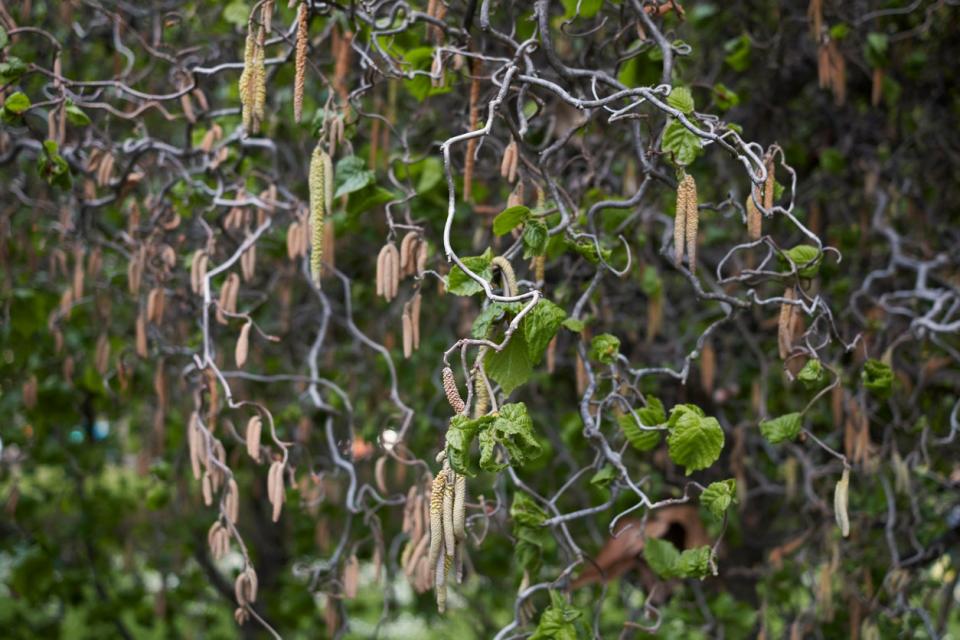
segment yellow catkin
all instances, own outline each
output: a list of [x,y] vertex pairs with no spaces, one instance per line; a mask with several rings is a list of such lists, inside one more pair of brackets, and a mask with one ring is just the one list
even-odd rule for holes
[[253,72],[251,79],[253,85],[252,89],[253,127],[254,132],[259,131],[261,123],[265,120],[266,80],[265,57],[264,42],[265,44],[265,30],[261,27],[258,34],[254,55],[253,67]]
[[686,213],[685,215],[686,221],[685,235],[686,239],[686,252],[688,256],[689,264],[689,268],[691,272],[696,272],[699,216],[698,200],[695,180],[689,174],[683,179],[685,194]]
[[502,284],[505,296],[512,296],[517,295],[518,291],[517,278],[510,262],[502,256],[496,256],[492,261],[492,265],[500,269],[502,276]]
[[683,179],[678,183],[676,194],[675,219],[674,233],[675,265],[679,268],[682,264],[685,248],[685,240],[687,205],[687,201],[689,196],[689,176],[685,175]]
[[301,2],[298,11],[298,26],[296,42],[294,94],[294,118],[297,123],[301,122],[304,94],[306,63],[307,59],[309,10],[307,2]]
[[459,393],[453,372],[450,367],[445,367],[442,372],[442,383],[449,403],[457,415],[463,413],[465,409],[465,404]]
[[323,228],[325,217],[329,215],[331,210],[333,193],[333,168],[331,159],[319,142],[313,151],[309,173],[311,248],[311,275],[318,288],[320,285],[323,241],[324,237]]
[[474,386],[476,398],[474,408],[474,417],[478,418],[486,414],[489,409],[489,393],[486,382],[481,374],[477,373],[474,377]]
[[456,539],[460,541],[464,540],[466,536],[465,528],[466,516],[465,518],[466,479],[464,475],[457,474],[455,482],[454,494],[453,517],[453,529]]
[[455,485],[454,475],[451,470],[445,470],[440,473],[444,473],[448,476],[444,487],[443,504],[443,525],[445,556],[453,556],[456,548],[456,541],[454,525],[454,503],[455,493],[454,489]]
[[256,39],[252,29],[248,29],[245,45],[244,54],[244,64],[239,83],[239,93],[241,102],[243,127],[246,131],[250,131],[252,126],[254,97],[252,92],[254,84],[252,76],[255,59]]
[[444,499],[447,477],[446,473],[442,471],[433,479],[430,498],[430,543],[428,559],[429,566],[436,566],[437,561],[440,557],[443,545],[443,519]]
[[844,468],[842,475],[835,488],[834,499],[834,507],[836,520],[843,537],[849,536],[850,526],[848,512],[849,468]]

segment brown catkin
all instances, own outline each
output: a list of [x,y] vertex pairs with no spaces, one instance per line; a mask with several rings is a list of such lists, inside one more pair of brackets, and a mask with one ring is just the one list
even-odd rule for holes
[[685,197],[686,209],[686,226],[685,230],[686,244],[686,252],[688,256],[689,266],[691,273],[696,272],[698,236],[699,214],[696,184],[692,176],[688,174],[684,178],[684,188],[687,193]]
[[418,234],[414,231],[410,231],[405,235],[401,241],[399,252],[400,256],[400,270],[401,276],[413,275],[415,267],[415,255],[418,243]]
[[402,342],[404,358],[409,360],[413,351],[413,330],[411,314],[411,303],[407,302],[404,306],[402,316]]
[[[476,130],[479,120],[480,77],[481,63],[479,59],[473,59],[471,67],[471,81],[469,97],[469,127],[471,131]],[[466,203],[472,199],[472,187],[476,148],[478,143],[478,138],[474,137],[467,141],[464,171],[464,191],[463,198]]]
[[775,166],[772,152],[765,155],[765,168],[767,174],[763,190],[763,206],[768,215],[774,204],[776,187],[775,170]]
[[755,197],[758,198],[759,194],[758,189],[754,188],[751,195],[747,196],[745,205],[747,214],[747,223],[748,237],[752,240],[756,240],[760,238],[762,234],[762,216],[760,211],[755,202]]
[[236,481],[231,477],[227,482],[224,500],[224,510],[231,523],[236,524],[238,520],[239,500],[239,490]]
[[275,461],[271,466],[268,473],[268,497],[273,507],[272,514],[272,518],[273,522],[277,522],[280,516],[285,495],[283,479],[283,471],[284,467],[283,463],[279,461]]
[[449,403],[456,414],[460,414],[464,412],[465,408],[465,404],[459,393],[453,372],[450,367],[445,367],[442,371],[442,383]]
[[325,218],[330,215],[333,195],[333,168],[331,159],[319,142],[314,149],[311,160],[309,175],[311,247],[311,275],[315,284],[320,287],[323,241],[324,237],[323,228]]
[[301,122],[302,115],[308,43],[309,34],[308,30],[309,10],[307,2],[301,2],[298,9],[298,26],[296,42],[294,94],[294,118],[297,123]]
[[262,426],[262,419],[257,414],[249,419],[246,429],[245,436],[246,449],[249,456],[256,461],[259,461],[260,445]]
[[147,335],[146,320],[144,315],[142,312],[137,316],[135,330],[135,338],[136,352],[139,357],[144,358],[148,357],[148,350]]
[[422,303],[422,297],[419,291],[414,296],[411,305],[411,319],[413,339],[413,350],[418,350],[420,343],[420,315]]
[[238,337],[235,349],[235,361],[238,368],[243,368],[247,359],[249,347],[249,338],[252,322],[248,320],[242,327]]
[[788,286],[785,290],[783,296],[786,301],[781,304],[778,322],[778,343],[779,355],[781,359],[786,359],[789,355],[792,349],[794,333],[793,332],[795,321],[794,317],[797,307],[789,302],[797,299],[793,286]]

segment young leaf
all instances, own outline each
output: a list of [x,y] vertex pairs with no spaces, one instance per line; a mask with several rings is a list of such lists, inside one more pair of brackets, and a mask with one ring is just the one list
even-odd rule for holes
[[500,351],[489,350],[484,361],[485,369],[488,376],[502,386],[504,393],[508,394],[528,380],[532,372],[532,364],[529,354],[529,348],[522,332],[518,331],[511,336],[509,343]]
[[689,114],[694,111],[695,105],[691,90],[687,87],[673,87],[667,99],[667,103],[684,114]]
[[73,126],[86,126],[92,123],[89,117],[85,112],[70,101],[68,101],[65,108],[67,119]]
[[4,110],[9,114],[16,115],[20,115],[31,107],[31,100],[22,92],[18,91],[9,95],[4,102]]
[[524,247],[524,258],[529,259],[535,256],[543,255],[547,248],[548,236],[548,230],[546,224],[542,221],[538,219],[528,219],[525,225],[522,236],[522,240]]
[[883,398],[889,396],[893,382],[893,372],[890,366],[876,359],[868,359],[865,363],[861,374],[861,378],[865,388],[878,397]]
[[659,443],[661,439],[661,431],[642,429],[637,423],[632,415],[628,413],[618,418],[618,423],[626,439],[633,447],[639,451],[648,451],[656,447]]
[[710,560],[712,552],[710,546],[702,546],[696,548],[684,550],[679,556],[675,566],[675,572],[677,576],[688,578],[697,578],[702,579],[710,574]]
[[770,443],[775,444],[785,441],[795,439],[802,429],[801,413],[788,413],[772,420],[761,422],[760,427],[761,433]]
[[671,578],[676,577],[676,566],[680,556],[679,552],[676,548],[670,541],[656,538],[649,538],[646,542],[643,552],[644,558],[651,569],[658,575],[663,578]]
[[[786,257],[796,265],[798,273],[802,278],[812,278],[816,276],[819,271],[823,255],[815,246],[802,244],[783,252]],[[781,258],[781,262],[789,272],[790,266]]]
[[367,169],[367,164],[363,159],[352,155],[341,158],[336,164],[334,173],[335,189],[334,198],[338,198],[344,195],[359,191],[375,182],[374,172]]
[[533,366],[539,364],[550,342],[566,318],[566,311],[548,299],[541,299],[523,319],[522,326],[527,345],[529,358]]
[[591,477],[590,484],[602,488],[606,488],[617,478],[617,473],[612,465],[606,464]]
[[823,379],[823,367],[820,359],[810,359],[804,366],[799,373],[797,377],[807,390],[817,389],[822,383]]
[[699,137],[684,126],[679,120],[671,119],[664,132],[661,144],[661,148],[664,153],[671,155],[675,163],[682,166],[690,165],[702,151],[702,143]]
[[613,364],[616,360],[619,351],[620,341],[617,337],[607,333],[605,333],[594,337],[591,341],[590,350],[589,354],[590,358],[604,364]]
[[[472,295],[483,291],[482,286],[469,277],[459,266],[453,266],[447,276],[447,290],[455,295],[466,296]],[[493,277],[490,265],[493,257],[492,250],[488,248],[484,255],[461,258],[466,267],[488,281]]]
[[705,469],[714,463],[719,457],[724,444],[724,433],[719,423],[715,418],[699,416],[695,412],[685,411],[678,419],[676,425],[672,428],[668,437],[668,449],[670,458],[676,463],[685,467],[685,475],[690,475],[693,471]]
[[519,225],[527,221],[530,215],[530,209],[522,204],[505,209],[494,218],[493,225],[493,231],[496,236],[502,236],[508,233]]
[[727,508],[735,501],[736,489],[736,479],[730,479],[711,483],[701,495],[700,500],[701,504],[709,510],[717,519],[721,519]]

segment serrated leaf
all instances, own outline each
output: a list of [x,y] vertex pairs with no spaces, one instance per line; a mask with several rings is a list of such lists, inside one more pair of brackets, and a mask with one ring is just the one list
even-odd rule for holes
[[861,375],[861,379],[865,388],[878,397],[883,398],[889,396],[894,379],[893,372],[890,366],[876,359],[868,359],[865,363]]
[[493,225],[493,231],[496,236],[502,236],[508,233],[521,224],[527,221],[531,213],[528,207],[521,205],[517,205],[506,209],[500,213],[494,218]]
[[774,419],[761,422],[760,427],[761,433],[770,443],[775,444],[786,441],[795,439],[802,429],[801,413],[795,412],[780,416]]
[[483,309],[474,320],[472,327],[471,336],[475,339],[485,339],[490,337],[490,331],[493,324],[503,318],[505,314],[509,309],[510,305],[498,302],[493,302]]
[[655,538],[648,538],[643,551],[644,558],[651,569],[658,575],[663,578],[671,578],[676,577],[676,566],[680,556],[679,552],[673,544],[667,540]]
[[668,427],[672,429],[672,428],[676,427],[680,420],[684,415],[691,414],[701,417],[705,416],[704,411],[698,406],[691,404],[678,404],[673,407],[670,412],[670,418],[668,422]]
[[694,111],[695,105],[691,90],[687,87],[678,86],[680,87],[673,87],[667,99],[667,103],[672,107],[680,111],[684,114],[688,114]]
[[336,163],[334,174],[334,182],[335,188],[334,199],[345,195],[359,191],[375,182],[375,176],[373,171],[368,170],[366,162],[357,156],[350,155],[342,158]]
[[721,426],[715,418],[699,416],[694,412],[683,412],[670,432],[668,439],[668,450],[670,458],[677,464],[684,466],[686,475],[707,468],[718,460],[724,444],[724,434]]
[[529,349],[522,331],[516,331],[502,351],[489,350],[484,361],[485,370],[488,376],[497,382],[503,389],[504,393],[508,394],[528,380],[532,372],[532,364],[529,354]]
[[735,501],[736,489],[736,479],[730,479],[711,483],[701,495],[700,500],[701,504],[709,510],[717,519],[721,519],[729,506]]
[[818,388],[822,384],[823,378],[823,367],[820,359],[810,359],[804,366],[798,374],[797,377],[804,386],[806,388],[810,390]]
[[679,120],[671,119],[664,131],[661,144],[661,148],[664,153],[670,155],[675,163],[682,166],[688,166],[698,157],[702,150],[702,143],[699,137],[684,126]]
[[580,623],[582,612],[568,604],[563,596],[558,592],[550,590],[551,605],[546,608],[541,616],[537,627],[533,634],[529,636],[529,640],[577,640],[588,636]]
[[446,452],[452,468],[458,473],[473,477],[479,472],[479,467],[471,452],[471,447],[474,440],[483,429],[494,421],[494,416],[483,416],[472,420],[465,415],[459,414],[452,417],[446,435]]
[[14,56],[9,56],[5,62],[0,62],[0,82],[5,83],[12,83],[17,81],[27,69],[26,63],[18,57]]
[[661,437],[661,430],[642,429],[637,423],[632,414],[628,414],[618,417],[618,423],[628,442],[636,449],[640,451],[648,451],[653,449],[660,443]]
[[529,259],[535,256],[540,256],[545,253],[549,236],[547,227],[545,223],[538,219],[533,218],[526,221],[522,236],[522,240],[524,247],[524,258]]
[[[454,265],[447,276],[447,291],[456,295],[469,296],[483,291],[483,287],[467,275],[459,266]],[[492,256],[492,250],[488,248],[484,255],[461,258],[464,265],[482,278],[489,281],[493,278],[491,266]]]
[[480,468],[486,471],[496,472],[506,467],[506,463],[497,463],[495,457],[495,445],[503,445],[509,455],[511,466],[520,467],[535,459],[540,455],[542,448],[533,431],[533,423],[523,402],[503,405],[491,424],[483,428],[479,433],[480,453]]
[[590,358],[604,364],[613,364],[616,360],[619,352],[620,344],[620,340],[608,332],[594,337],[591,341],[589,353]]
[[522,324],[524,335],[527,345],[530,362],[534,366],[539,364],[550,342],[556,334],[567,315],[565,310],[549,300],[541,299],[524,318]]
[[643,423],[647,426],[661,425],[667,421],[663,404],[658,398],[648,395],[646,398],[647,402],[647,406],[639,409],[637,409],[637,413]]
[[678,577],[691,578],[697,578],[701,579],[710,574],[710,560],[712,552],[710,546],[702,546],[696,548],[684,550],[678,557],[675,567],[675,572]]

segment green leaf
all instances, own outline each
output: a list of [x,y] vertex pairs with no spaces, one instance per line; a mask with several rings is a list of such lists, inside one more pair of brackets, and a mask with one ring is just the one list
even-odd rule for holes
[[522,238],[524,249],[524,258],[529,259],[535,256],[543,255],[546,251],[549,234],[546,224],[541,220],[533,218],[527,221],[524,227]]
[[603,6],[603,0],[561,0],[565,10],[564,18],[569,19],[578,15],[577,10],[579,5],[579,17],[586,19],[593,18]]
[[424,159],[422,169],[416,189],[418,194],[423,194],[431,190],[441,182],[443,178],[443,168],[442,163],[438,157],[431,156]]
[[532,372],[532,363],[530,359],[528,347],[523,332],[518,331],[511,336],[509,343],[500,351],[489,350],[485,358],[484,364],[487,375],[502,386],[504,393],[508,394],[528,380]]
[[661,148],[663,152],[670,155],[675,163],[682,166],[690,165],[702,152],[702,143],[699,137],[684,126],[679,120],[671,119],[665,128],[661,144]]
[[5,62],[0,62],[0,82],[6,84],[16,82],[27,69],[26,63],[21,59],[15,56],[9,56]]
[[504,404],[497,414],[493,414],[495,419],[489,426],[479,432],[480,453],[480,468],[486,471],[495,472],[507,467],[506,463],[496,463],[495,458],[495,447],[498,443],[505,448],[510,457],[510,466],[520,467],[536,459],[543,450],[534,434],[532,421],[524,403]]
[[37,162],[37,168],[38,174],[46,180],[51,185],[64,189],[68,189],[71,185],[72,180],[68,164],[64,158],[59,154],[59,148],[57,143],[53,140],[46,140],[43,144],[45,152],[38,155]]
[[539,364],[550,342],[556,334],[567,315],[565,310],[549,300],[541,299],[524,318],[522,324],[530,362],[534,366]]
[[536,527],[542,527],[547,517],[547,513],[529,496],[525,493],[518,491],[515,495],[510,511],[510,515],[514,522],[525,526]]
[[704,417],[705,414],[701,408],[692,404],[678,404],[671,409],[670,416],[668,423],[668,427],[672,429],[676,427],[683,416],[690,414],[700,417]]
[[[483,287],[468,276],[460,267],[455,265],[451,269],[447,277],[447,290],[455,295],[466,296],[472,295],[483,291]],[[492,279],[492,270],[490,266],[493,257],[492,250],[488,248],[484,255],[461,258],[466,267],[487,281]]]
[[663,282],[657,269],[653,266],[647,265],[643,271],[641,283],[641,289],[648,298],[653,298],[657,296],[662,292],[663,286]]
[[727,54],[724,61],[735,71],[742,72],[749,68],[752,45],[750,38],[746,33],[736,38],[727,41],[724,45],[724,49]]
[[20,115],[31,107],[31,101],[23,92],[17,91],[8,96],[4,103],[4,109],[7,113],[15,115]]
[[92,123],[89,117],[85,112],[70,101],[68,101],[65,108],[66,115],[69,122],[75,126],[86,126]]
[[709,546],[702,546],[692,549],[684,550],[680,555],[675,566],[675,572],[678,577],[702,579],[711,573],[710,560],[712,551]]
[[680,558],[680,554],[674,545],[667,540],[655,538],[648,538],[643,551],[644,558],[651,569],[658,575],[663,578],[672,578],[677,576],[676,571],[676,565]]
[[544,611],[539,621],[537,628],[528,640],[575,640],[591,636],[585,635],[586,630],[579,624],[582,612],[568,604],[565,599],[559,592],[550,590],[551,604]]
[[822,362],[818,359],[810,359],[804,366],[799,373],[797,377],[807,390],[817,389],[822,384],[824,376]]
[[472,328],[471,334],[474,339],[487,339],[490,335],[491,329],[493,324],[503,318],[505,314],[514,305],[497,302],[493,302],[483,309],[474,320]]
[[589,354],[590,358],[604,364],[609,365],[615,362],[619,353],[620,341],[617,337],[608,333],[604,333],[594,337],[591,341]]
[[354,193],[348,202],[347,211],[351,216],[355,216],[365,212],[376,207],[397,199],[399,198],[395,193],[379,186],[374,185],[370,185]]
[[[799,275],[804,278],[812,278],[816,276],[819,271],[823,256],[822,252],[812,245],[801,244],[783,252],[786,257],[795,264]],[[781,257],[781,263],[785,265],[786,270],[790,271],[790,267]]]
[[[432,96],[444,94],[451,91],[451,78],[454,74],[447,73],[443,86],[434,87],[431,78],[427,75],[418,75],[411,79],[404,80],[404,86],[416,100],[421,102]],[[430,46],[413,48],[403,53],[403,57],[410,69],[408,70],[429,71],[433,62],[434,48]]]
[[336,164],[334,178],[335,191],[334,198],[338,198],[344,195],[359,191],[375,182],[374,172],[367,169],[365,160],[353,155],[341,158]]
[[521,205],[517,205],[506,209],[500,213],[494,218],[493,225],[493,231],[496,236],[502,236],[508,233],[519,225],[524,223],[529,217],[531,212],[528,207]]
[[830,38],[834,40],[841,40],[847,37],[850,32],[850,27],[846,23],[840,22],[830,27],[829,32]]
[[[710,467],[719,457],[724,444],[724,434],[721,426],[715,418],[702,416],[692,411],[682,411],[668,435],[668,449],[670,458],[677,464],[684,466],[686,475]],[[674,422],[672,413],[670,422]]]
[[[663,404],[658,398],[648,395],[646,398],[647,402],[647,406],[636,411],[644,425],[648,426],[661,425],[667,422],[666,415]],[[701,410],[700,415],[703,415]]]
[[721,519],[729,506],[735,501],[736,489],[736,479],[730,479],[711,483],[701,495],[700,500],[701,504],[709,510],[717,519]]
[[5,29],[0,25],[0,49],[5,48],[8,43],[8,35]]
[[541,563],[544,548],[550,541],[548,530],[543,527],[547,514],[533,499],[523,492],[516,492],[510,511],[513,535],[517,542],[515,546],[515,558],[523,569],[532,573],[536,572]]
[[802,428],[801,413],[795,412],[778,417],[774,419],[761,422],[760,427],[761,433],[770,443],[775,444],[785,441],[794,440],[799,434]]
[[573,332],[579,333],[585,328],[586,324],[585,320],[569,317],[562,322],[562,326]]
[[653,449],[660,443],[661,437],[661,430],[657,429],[642,429],[635,419],[632,414],[628,413],[618,418],[618,423],[628,442],[636,449],[640,451],[648,451]]
[[602,488],[606,488],[617,478],[617,473],[613,466],[609,464],[606,464],[591,477],[590,482],[593,485]]
[[876,359],[868,359],[865,363],[861,375],[861,379],[866,389],[878,397],[883,398],[888,397],[892,388],[893,380],[893,372],[890,366]]
[[713,88],[715,105],[721,110],[726,111],[740,104],[740,99],[737,93],[722,83],[716,83]]
[[673,87],[667,99],[667,103],[684,114],[689,114],[694,111],[695,105],[691,90],[687,87]]
[[458,473],[472,477],[478,473],[479,467],[471,453],[471,447],[474,440],[483,428],[491,424],[496,418],[491,415],[484,416],[475,419],[471,419],[461,413],[452,417],[446,436],[446,450],[448,459],[452,468]]
[[222,16],[225,21],[237,27],[242,28],[246,26],[249,14],[249,8],[244,0],[235,0],[224,8]]

